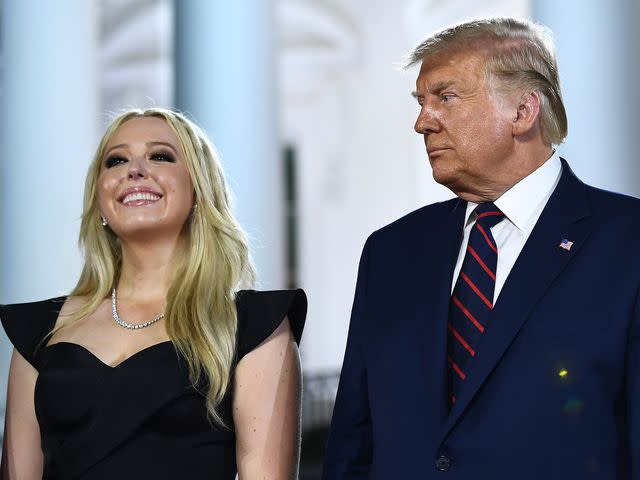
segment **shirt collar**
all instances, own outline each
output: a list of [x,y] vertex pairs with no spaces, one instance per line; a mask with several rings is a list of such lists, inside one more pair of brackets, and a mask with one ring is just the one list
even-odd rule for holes
[[[499,197],[494,203],[516,227],[525,234],[530,234],[540,213],[558,182],[562,169],[562,165],[558,154],[555,150],[551,157],[536,170],[521,180]],[[465,226],[476,220],[472,213],[479,203],[468,202],[465,219]]]

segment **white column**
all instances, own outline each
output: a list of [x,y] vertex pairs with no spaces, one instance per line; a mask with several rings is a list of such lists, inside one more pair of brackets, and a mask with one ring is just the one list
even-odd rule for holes
[[[97,37],[95,2],[80,0],[3,0],[0,18],[2,72],[0,120],[0,261],[0,302],[7,303],[39,299],[69,292],[77,280],[81,263],[77,243],[85,175],[96,144],[97,106],[95,48]],[[0,334],[0,421],[5,397],[4,393],[10,348],[4,334]]]
[[235,193],[234,212],[250,236],[253,255],[257,266],[260,289],[283,287],[284,279],[282,166],[275,106],[276,100],[273,27],[273,6],[271,0],[249,0],[238,2],[223,0],[174,1],[175,15],[175,99],[177,108],[188,113],[208,134],[220,152],[230,186]]
[[569,121],[569,137],[559,150],[579,176],[585,181],[600,187],[640,196],[640,163],[637,158],[637,139],[640,128],[640,121],[637,113],[640,107],[640,57],[638,53],[639,37],[636,32],[640,14],[637,0],[594,0],[582,1],[532,0],[533,19],[550,27],[555,35],[563,93]]
[[9,302],[40,298],[66,292],[74,286],[79,274],[80,260],[77,243],[85,175],[97,142],[96,42],[97,38],[95,3],[82,0],[4,0],[1,27],[2,35],[3,74],[1,119],[2,139],[1,145],[0,232],[0,263],[0,301]]

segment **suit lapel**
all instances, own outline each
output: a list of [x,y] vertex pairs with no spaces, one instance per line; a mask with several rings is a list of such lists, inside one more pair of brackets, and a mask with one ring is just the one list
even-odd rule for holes
[[[461,200],[452,202],[452,207],[441,220],[437,223],[443,234],[439,235],[430,228],[426,229],[424,238],[419,241],[418,248],[425,253],[414,260],[415,279],[421,279],[413,283],[411,287],[417,290],[410,296],[418,300],[413,304],[414,311],[412,315],[417,321],[415,341],[421,356],[419,364],[415,366],[417,378],[422,378],[424,388],[417,391],[425,391],[426,401],[436,418],[444,419],[448,413],[446,390],[447,372],[445,362],[446,356],[447,332],[446,328],[453,273],[462,238],[464,217],[467,203]],[[423,348],[427,344],[431,348]],[[437,222],[430,221],[431,225]]]
[[[454,426],[515,338],[539,300],[585,242],[591,230],[590,212],[584,184],[575,176],[565,161],[562,159],[563,171],[562,176],[511,271],[495,305],[489,325],[484,334],[478,351],[473,361],[464,387],[459,394],[456,404],[452,408],[443,428],[441,439],[445,437]],[[562,249],[559,245],[564,238],[574,242],[570,250]]]

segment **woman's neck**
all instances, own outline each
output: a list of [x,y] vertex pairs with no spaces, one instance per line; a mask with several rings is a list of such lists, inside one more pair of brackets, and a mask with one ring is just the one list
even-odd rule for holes
[[122,267],[120,277],[117,285],[118,297],[124,299],[134,299],[138,302],[146,303],[165,299],[179,258],[184,250],[183,241],[175,241],[161,243],[157,242],[129,243],[122,243]]

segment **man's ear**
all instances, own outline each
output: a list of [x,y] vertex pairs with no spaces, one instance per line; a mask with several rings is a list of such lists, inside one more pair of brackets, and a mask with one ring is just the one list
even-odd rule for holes
[[539,120],[541,104],[540,96],[538,92],[532,91],[522,97],[518,103],[516,115],[513,121],[512,132],[514,136],[524,136],[529,134],[534,130],[539,127]]

